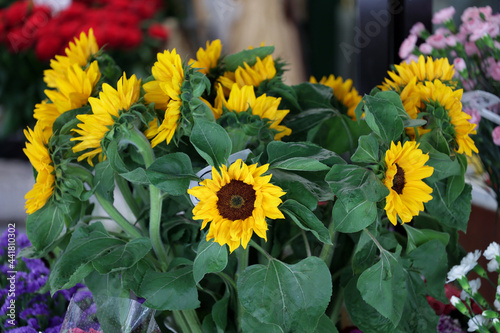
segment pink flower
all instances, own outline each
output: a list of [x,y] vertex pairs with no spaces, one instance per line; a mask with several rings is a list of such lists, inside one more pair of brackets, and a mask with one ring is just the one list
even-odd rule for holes
[[452,35],[446,37],[446,44],[451,47],[455,47],[457,45],[458,41],[456,37]]
[[436,29],[434,34],[438,35],[442,35],[447,36],[451,34],[451,31],[448,29],[444,27],[441,27]]
[[479,51],[475,43],[473,42],[465,42],[464,44],[464,48],[467,55],[470,56],[474,55],[479,53]]
[[432,46],[427,43],[422,43],[419,47],[420,52],[422,52],[424,54],[429,54],[431,53],[433,49]]
[[461,79],[462,85],[463,86],[465,91],[470,91],[475,89],[476,81],[472,79],[467,80],[465,79]]
[[409,35],[403,42],[400,47],[399,52],[399,58],[404,59],[410,55],[414,49],[416,45],[417,40],[417,36],[415,35]]
[[478,110],[467,107],[464,107],[462,111],[471,116],[471,120],[470,118],[469,121],[471,124],[476,124],[476,128],[478,126],[481,119],[481,115],[479,111]]
[[455,8],[452,6],[445,8],[437,12],[433,15],[432,22],[434,24],[440,24],[448,21],[452,19],[454,14],[455,14]]
[[445,36],[441,34],[436,34],[429,36],[426,41],[429,45],[436,49],[442,49],[446,47],[447,45]]
[[487,59],[487,64],[488,68],[487,71],[487,75],[491,76],[494,80],[499,81],[500,81],[500,62],[495,61],[492,56]]
[[413,35],[420,36],[421,32],[423,32],[425,29],[425,27],[423,23],[422,22],[418,22],[414,24],[410,30],[410,35]]
[[476,27],[472,33],[469,40],[474,42],[491,33],[490,32],[490,30],[494,32],[496,27],[496,35],[498,35],[498,26],[494,25],[489,22],[480,22]]
[[500,146],[500,126],[496,126],[492,132],[492,135],[493,141],[496,145]]
[[460,72],[466,69],[466,64],[463,58],[455,58],[453,62],[456,70],[459,72]]

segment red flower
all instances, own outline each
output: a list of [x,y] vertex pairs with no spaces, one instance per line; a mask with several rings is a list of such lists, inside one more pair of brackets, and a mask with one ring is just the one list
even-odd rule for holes
[[[430,296],[427,296],[427,300],[429,304],[435,311],[436,315],[440,315],[444,314],[447,315],[456,309],[453,305],[449,304],[445,304],[435,299]],[[453,296],[460,298],[461,291],[453,285],[449,284],[445,284],[445,293],[447,298],[449,299]],[[481,314],[482,310],[479,307],[475,302],[471,300],[472,310],[475,314]]]
[[124,28],[123,31],[123,36],[125,37],[123,40],[123,46],[127,49],[132,49],[138,46],[142,43],[142,33],[140,29],[136,27],[134,28],[130,27],[132,28]]
[[94,330],[92,327],[89,331],[86,331],[82,329],[78,328],[71,328],[73,329],[69,329],[68,333],[104,333],[101,331]]
[[48,61],[54,57],[62,47],[63,41],[57,36],[52,36],[46,35],[39,38],[36,44],[35,49],[35,53],[38,59],[42,61]]
[[28,13],[28,5],[29,5],[28,1],[18,1],[13,3],[10,7],[5,10],[5,25],[8,27],[13,27],[22,23],[26,17]]
[[30,48],[33,43],[33,39],[24,32],[22,27],[18,27],[13,29],[7,33],[6,38],[7,46],[10,51],[14,53],[18,53],[26,50]]
[[166,41],[169,37],[169,33],[168,28],[159,23],[152,23],[148,28],[147,33],[151,38],[158,39],[162,41]]

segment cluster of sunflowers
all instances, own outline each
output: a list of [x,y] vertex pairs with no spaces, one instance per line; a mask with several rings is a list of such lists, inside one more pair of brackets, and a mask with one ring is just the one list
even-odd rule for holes
[[[251,332],[256,331],[336,332],[343,303],[355,325],[367,332],[433,332],[439,320],[426,300],[427,295],[446,302],[444,287],[447,269],[462,257],[457,231],[466,229],[470,211],[471,189],[464,181],[467,155],[476,150],[470,135],[475,133],[461,109],[461,90],[453,89],[453,67],[444,59],[401,64],[381,86],[362,98],[352,86],[352,81],[332,76],[292,86],[283,83],[284,62],[272,56],[273,46],[253,47],[235,54],[223,55],[220,40],[209,42],[184,64],[175,50],[160,52],[148,78],[127,77],[97,44],[91,30],[71,43],[64,56],[56,56],[44,76],[47,100],[35,106],[36,126],[26,131],[26,153],[35,169],[36,185],[26,196],[27,232],[33,246],[22,254],[34,258],[47,257],[52,266],[47,288],[54,292],[83,281],[93,292],[102,295],[143,297],[147,306],[157,310],[158,324],[185,332]],[[123,197],[130,214],[113,204],[118,193]],[[94,216],[94,205],[100,205],[108,216]]]

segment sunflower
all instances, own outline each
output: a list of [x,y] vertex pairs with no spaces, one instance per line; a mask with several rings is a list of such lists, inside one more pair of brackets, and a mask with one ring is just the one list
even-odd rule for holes
[[87,104],[88,100],[101,76],[97,61],[93,61],[85,71],[79,65],[75,64],[69,67],[65,74],[56,78],[56,90],[46,89],[45,93],[53,103],[43,102],[35,106],[34,118],[39,120],[44,126],[44,130],[48,130],[52,133],[52,126],[58,116],[67,111],[81,107]]
[[33,187],[25,196],[26,201],[25,208],[27,213],[31,214],[43,207],[47,201],[52,195],[54,191],[55,180],[53,163],[47,147],[48,135],[43,131],[42,127],[37,124],[32,131],[29,127],[24,132],[27,139],[26,146],[23,150],[26,155],[29,159],[32,165],[37,172],[36,182]]
[[189,64],[194,68],[198,68],[198,71],[204,74],[208,74],[213,67],[214,69],[217,65],[221,54],[222,45],[221,42],[218,38],[210,43],[207,40],[206,45],[206,50],[200,47],[196,54],[198,60],[190,59]]
[[274,61],[271,55],[267,55],[262,61],[258,56],[256,59],[256,63],[252,66],[250,66],[244,61],[244,67],[239,66],[235,72],[226,71],[218,80],[222,85],[227,96],[232,88],[233,84],[237,83],[240,88],[246,85],[257,87],[264,81],[274,78],[277,72]]
[[101,141],[115,123],[115,119],[119,117],[120,113],[128,111],[131,106],[139,100],[141,82],[133,74],[129,80],[124,74],[118,81],[116,90],[108,84],[103,84],[102,89],[103,89],[98,98],[92,97],[88,99],[92,109],[92,114],[84,114],[76,116],[82,123],[78,124],[78,129],[72,130],[81,136],[73,138],[70,141],[82,141],[73,146],[73,152],[77,153],[89,149],[93,149],[82,154],[78,158],[78,162],[86,158],[89,164],[93,166],[92,159],[99,154],[99,160],[102,160],[102,152]]
[[291,135],[291,129],[285,126],[280,124],[283,119],[289,112],[289,110],[278,110],[282,98],[271,97],[264,94],[256,98],[253,86],[246,85],[240,88],[235,82],[232,87],[228,99],[226,100],[222,86],[220,84],[214,106],[212,110],[216,119],[221,117],[223,110],[223,106],[229,110],[229,111],[238,113],[247,111],[250,109],[252,114],[258,116],[262,119],[267,119],[269,122],[269,128],[277,131],[274,137],[274,140],[280,140],[284,136]]
[[426,61],[422,54],[418,60],[418,62],[413,61],[409,64],[403,62],[399,65],[395,65],[395,71],[387,71],[390,78],[386,78],[384,83],[378,87],[382,90],[388,90],[401,91],[415,76],[417,81],[418,82],[431,81],[438,79],[454,87],[456,85],[452,80],[454,73],[454,66],[450,65],[447,58],[442,58],[434,60],[429,56]]
[[423,203],[431,200],[432,188],[426,184],[421,180],[432,175],[434,170],[433,167],[424,165],[429,160],[429,156],[418,149],[418,144],[414,141],[406,141],[402,147],[400,141],[396,146],[393,141],[390,148],[386,153],[385,158],[385,162],[387,169],[385,175],[384,183],[390,192],[386,199],[385,209],[388,217],[392,224],[397,225],[397,215],[403,223],[409,222],[424,209]]
[[[353,83],[351,79],[349,79],[344,82],[342,77],[335,77],[333,74],[328,77],[323,77],[319,82],[320,84],[325,85],[332,88],[334,95],[338,102],[345,106],[347,110],[347,115],[353,119],[356,120],[355,112],[355,108],[360,102],[362,98],[359,94],[357,90],[353,87]],[[310,83],[319,83],[314,76],[310,76]]]
[[221,245],[228,244],[231,252],[241,245],[246,248],[254,232],[260,237],[267,241],[266,233],[268,229],[266,218],[274,219],[285,218],[278,207],[283,201],[279,198],[285,194],[281,188],[270,183],[272,175],[262,176],[268,170],[268,164],[259,167],[255,164],[248,166],[239,159],[228,168],[223,164],[219,173],[216,168],[212,168],[212,179],[207,179],[201,182],[199,186],[189,189],[188,193],[198,198],[199,202],[193,209],[194,219],[204,220],[200,229],[204,229],[210,221],[209,231],[206,237],[207,241],[212,239]]
[[171,52],[167,50],[162,53],[158,53],[157,60],[152,69],[152,73],[155,79],[143,85],[145,92],[145,99],[147,103],[155,103],[155,109],[165,110],[162,123],[158,126],[150,123],[150,128],[145,132],[148,139],[152,139],[151,143],[153,147],[164,141],[170,143],[178,124],[180,118],[182,101],[180,97],[181,93],[181,87],[184,80],[184,70],[182,65],[180,56],[177,54],[175,48]]
[[446,133],[446,123],[451,123],[453,130],[449,132],[456,144],[456,151],[461,154],[464,153],[468,156],[471,156],[473,151],[477,153],[478,151],[470,135],[476,134],[475,125],[469,122],[471,116],[462,111],[462,105],[461,101],[463,89],[454,90],[440,81],[436,80],[433,82],[425,82],[425,84],[419,86],[420,94],[422,100],[427,106],[431,105],[430,110],[438,110],[441,106],[448,114],[441,115],[434,112],[433,116],[440,119],[445,125],[443,129]]
[[55,59],[51,59],[50,65],[51,69],[44,71],[44,80],[49,88],[55,88],[57,85],[57,78],[65,75],[66,71],[73,65],[76,64],[81,67],[86,66],[91,56],[95,55],[100,50],[93,33],[93,29],[89,29],[88,35],[83,32],[82,31],[78,40],[75,36],[74,43],[70,42],[68,47],[65,50],[66,56],[56,55]]

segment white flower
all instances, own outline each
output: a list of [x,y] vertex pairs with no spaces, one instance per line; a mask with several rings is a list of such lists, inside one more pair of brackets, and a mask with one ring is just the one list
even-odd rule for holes
[[476,294],[481,286],[481,282],[480,278],[476,278],[478,279],[471,280],[470,279],[469,284],[471,288],[471,292],[470,296],[467,292],[466,293],[463,289],[460,295],[460,297],[463,301],[464,300],[473,296]]
[[493,272],[498,270],[500,267],[498,261],[496,259],[492,259],[494,260],[489,261],[487,265],[487,268],[489,272]]
[[468,322],[468,332],[474,332],[478,330],[480,326],[482,326],[488,322],[488,320],[484,317],[481,315],[475,315],[475,316],[471,318]]
[[496,298],[494,302],[494,304],[493,302],[495,309],[496,307],[496,310],[500,312],[500,303]]
[[52,13],[53,16],[63,10],[67,9],[71,4],[73,0],[34,0],[33,3],[37,6],[46,6],[50,8]]
[[499,296],[500,294],[500,285],[498,286],[497,287],[497,291],[496,291]]
[[447,275],[447,282],[445,283],[449,283],[454,281],[468,274],[470,270],[467,266],[461,265],[456,265],[451,268]]
[[500,256],[500,246],[498,243],[494,242],[492,242],[487,248],[484,253],[484,255],[488,261],[489,260],[496,259],[496,256]]
[[461,302],[459,298],[453,295],[450,299],[450,303],[455,307]]

